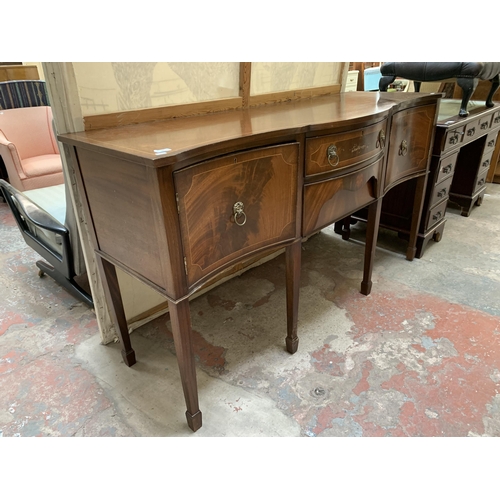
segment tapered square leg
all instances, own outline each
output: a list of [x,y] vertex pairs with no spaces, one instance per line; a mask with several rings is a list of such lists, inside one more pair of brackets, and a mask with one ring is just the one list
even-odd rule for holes
[[364,266],[363,279],[360,291],[363,295],[369,295],[372,287],[372,281],[371,279],[378,235],[380,218],[382,203],[382,198],[379,198],[368,207],[368,211],[366,237],[365,249]]
[[298,348],[298,344],[299,340],[297,334],[298,311],[301,264],[301,248],[302,242],[299,240],[286,248],[286,252],[285,256],[286,262],[286,285],[287,307],[287,328],[286,347],[288,352],[292,354],[296,352]]
[[193,431],[197,431],[202,425],[202,414],[199,408],[195,364],[192,342],[192,334],[190,316],[189,301],[186,299],[176,304],[168,301],[169,310],[176,354],[187,409],[186,414],[187,423]]
[[423,175],[417,179],[411,224],[409,239],[406,255],[406,259],[410,261],[414,259],[417,252],[417,241],[424,199],[427,181],[427,175]]
[[121,343],[121,351],[122,357],[126,365],[130,367],[136,363],[135,351],[132,348],[120,290],[117,277],[115,266],[98,255],[96,255],[97,263],[102,275],[102,283],[105,294],[110,310],[110,314]]

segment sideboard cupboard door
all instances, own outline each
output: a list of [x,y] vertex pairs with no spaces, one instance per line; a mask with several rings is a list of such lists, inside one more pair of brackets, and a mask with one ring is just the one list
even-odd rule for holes
[[272,147],[260,148],[230,155],[191,166],[173,173],[177,199],[188,286],[192,287],[204,278],[242,257],[258,250],[299,238],[297,220],[298,164],[299,144],[293,143]]
[[385,192],[398,182],[406,178],[426,171],[428,164],[431,142],[433,138],[436,109],[436,105],[426,105],[428,106],[416,107],[401,111],[395,114],[392,121],[387,169],[385,183]]

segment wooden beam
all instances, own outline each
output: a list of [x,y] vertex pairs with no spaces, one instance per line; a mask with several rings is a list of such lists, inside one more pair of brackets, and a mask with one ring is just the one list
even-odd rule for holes
[[250,93],[251,77],[251,63],[242,62],[240,65],[240,84],[239,82],[240,88],[240,96],[242,99],[242,104],[243,108],[247,108],[249,100]]

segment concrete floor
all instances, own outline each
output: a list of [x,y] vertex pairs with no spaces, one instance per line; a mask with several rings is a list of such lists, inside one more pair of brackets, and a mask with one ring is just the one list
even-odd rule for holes
[[284,261],[283,255],[220,286],[192,302],[191,309],[203,427],[195,434],[188,429],[184,416],[185,408],[169,322],[162,316],[131,334],[138,361],[131,369],[122,362],[119,344],[101,345],[94,313],[47,277],[39,279],[34,263],[39,257],[26,246],[5,203],[0,204],[0,436],[458,436],[500,436],[500,185],[489,184],[483,205],[475,208],[469,218],[460,217],[458,208],[449,207],[443,240],[430,243],[422,259],[405,261],[405,244],[392,232],[381,230],[370,297],[359,294],[363,253],[363,224],[354,225],[350,242],[345,242],[329,227],[304,244],[299,317],[299,351],[293,356],[285,351],[286,320],[285,315]]

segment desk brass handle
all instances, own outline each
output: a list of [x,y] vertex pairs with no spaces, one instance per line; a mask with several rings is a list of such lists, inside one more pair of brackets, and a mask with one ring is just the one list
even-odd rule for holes
[[496,123],[500,122],[500,116],[498,116],[494,119],[494,123]]
[[442,168],[442,172],[445,174],[449,173],[450,171],[451,173],[452,168],[452,164],[450,164]]
[[483,162],[483,167],[485,167],[489,166],[490,162],[489,160],[485,160],[487,161]]
[[[242,226],[246,223],[247,218],[245,213],[244,210],[244,205],[242,202],[238,202],[234,204],[233,209],[234,221],[237,225]],[[239,219],[241,216],[243,219],[240,223]]]
[[441,218],[442,217],[442,213],[443,212],[439,211],[437,213],[433,215],[433,220],[437,220]]
[[467,134],[469,137],[474,135],[475,133],[475,127],[473,127],[467,131]]
[[[337,153],[337,147],[334,145],[330,145],[327,150],[327,160],[329,164],[333,167],[337,166],[340,160],[340,159]],[[331,163],[333,159],[334,163]]]
[[483,130],[487,128],[488,128],[488,122],[483,122],[480,127]]
[[437,193],[437,197],[441,197],[445,196],[447,192],[446,188],[445,188],[441,190]]
[[485,179],[483,178],[476,184],[479,186],[483,185],[485,183]]
[[399,155],[402,156],[406,156],[408,151],[408,145],[406,140],[403,140],[400,145],[399,151]]
[[460,139],[460,133],[454,130],[452,138],[450,136],[449,143],[453,145],[458,143]]
[[495,145],[495,139],[494,139],[489,142],[488,143],[488,147],[491,147]]

